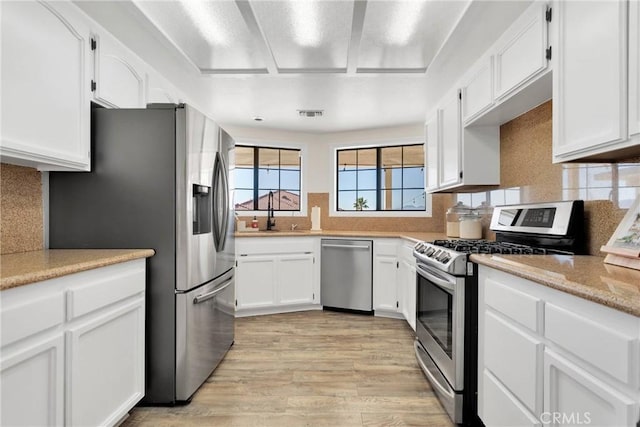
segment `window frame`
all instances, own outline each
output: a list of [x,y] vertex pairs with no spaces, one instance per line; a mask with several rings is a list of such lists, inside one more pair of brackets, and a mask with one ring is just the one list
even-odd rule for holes
[[[426,188],[426,144],[422,137],[403,137],[395,139],[372,141],[371,140],[361,143],[356,142],[348,145],[339,144],[331,144],[332,155],[332,161],[329,167],[332,180],[332,184],[329,196],[330,216],[343,217],[351,217],[355,216],[370,217],[432,217],[432,199],[431,195]],[[375,209],[358,211],[356,210],[338,210],[338,162],[338,151],[350,150],[387,148],[421,144],[424,146],[425,152],[424,166],[425,170],[423,181],[425,196],[425,210],[379,210]],[[379,188],[379,181],[375,184]],[[378,167],[375,172],[378,173]]]
[[[307,195],[305,190],[306,186],[304,170],[306,161],[306,147],[296,144],[284,142],[274,142],[247,140],[238,139],[235,146],[246,147],[257,149],[292,150],[299,151],[300,158],[299,185],[300,187],[299,210],[278,210],[274,209],[274,217],[283,216],[292,217],[307,216]],[[237,184],[234,182],[233,194],[234,206],[234,211],[237,216],[249,216],[266,217],[268,214],[267,210],[235,210],[235,193]],[[255,192],[259,190],[256,180],[258,176],[255,172],[260,169],[259,164],[254,163],[254,188],[252,188],[255,198]],[[234,171],[239,167],[234,164],[233,167]],[[258,151],[254,151],[255,156]]]

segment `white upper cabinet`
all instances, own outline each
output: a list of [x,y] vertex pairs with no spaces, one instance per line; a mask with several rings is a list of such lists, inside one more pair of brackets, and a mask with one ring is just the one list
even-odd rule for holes
[[[628,35],[629,1],[558,1],[554,4],[553,21],[555,39],[553,49],[553,150],[554,162],[590,158],[612,159],[619,155],[626,155],[623,150],[637,143],[628,140],[629,105],[628,64],[629,60]],[[637,40],[635,49],[631,56],[638,57]],[[637,3],[632,8],[637,17]],[[638,76],[635,70],[636,75],[631,78],[637,82]]]
[[93,97],[95,101],[108,107],[121,108],[141,108],[146,106],[145,89],[146,85],[143,65],[139,59],[132,54],[107,32],[92,35],[92,41],[94,68],[94,75],[92,83]]
[[172,103],[176,104],[181,102],[178,95],[178,92],[172,84],[152,70],[147,74],[146,89],[146,104],[159,103]]
[[438,170],[438,165],[439,153],[438,149],[439,143],[439,127],[438,123],[439,119],[439,115],[436,111],[431,118],[427,120],[425,127],[426,145],[426,190],[429,191],[435,190],[439,187]]
[[90,170],[89,101],[90,80],[88,62],[90,58],[90,39],[88,26],[73,4],[60,2],[0,2],[1,26],[2,78],[1,89],[3,106],[1,115],[2,129],[0,153],[4,162],[26,165],[44,170]]
[[547,5],[541,2],[536,2],[524,13],[518,19],[503,35],[497,43],[495,50],[495,98],[500,99],[510,94],[531,79],[546,69],[548,61],[546,56],[547,42],[547,23],[546,19]]
[[493,105],[493,56],[489,56],[481,59],[467,78],[464,79],[461,90],[462,92],[462,119],[465,124],[472,120],[488,109]]
[[629,92],[629,115],[630,119],[629,124],[629,135],[640,135],[640,2],[636,1],[631,1],[629,5]]
[[440,118],[440,164],[438,169],[440,186],[446,187],[458,184],[461,180],[460,172],[461,148],[461,129],[459,92],[449,94],[446,98],[438,110]]

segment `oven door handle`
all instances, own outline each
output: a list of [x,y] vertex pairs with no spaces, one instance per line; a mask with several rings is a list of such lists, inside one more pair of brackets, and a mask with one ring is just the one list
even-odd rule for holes
[[418,273],[426,279],[431,281],[445,289],[450,290],[448,291],[454,292],[454,287],[455,283],[447,280],[439,275],[426,269],[425,267],[417,263]]
[[[425,364],[421,358],[422,357],[416,357],[417,360],[421,368],[424,373],[428,378],[431,384],[437,388],[439,392],[453,400],[455,393],[441,384],[440,380],[435,377],[430,370]],[[414,344],[415,353],[422,352],[428,357],[430,357],[416,340]]]

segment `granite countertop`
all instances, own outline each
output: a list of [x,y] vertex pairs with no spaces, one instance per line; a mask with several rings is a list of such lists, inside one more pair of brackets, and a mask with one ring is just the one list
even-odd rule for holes
[[604,263],[604,258],[595,256],[539,255],[479,255],[475,254],[470,257],[474,262],[507,272],[512,274],[547,286],[640,317],[640,271]]
[[396,232],[378,231],[355,231],[333,230],[323,230],[318,232],[307,230],[285,231],[276,230],[278,231],[257,231],[235,232],[235,237],[302,237],[306,236],[335,237],[392,238],[403,238],[416,243],[419,241],[431,241],[439,239],[448,239],[444,233],[412,232],[400,231]]
[[156,252],[151,249],[53,249],[2,255],[0,257],[0,291],[36,282],[119,263],[141,258],[152,257]]

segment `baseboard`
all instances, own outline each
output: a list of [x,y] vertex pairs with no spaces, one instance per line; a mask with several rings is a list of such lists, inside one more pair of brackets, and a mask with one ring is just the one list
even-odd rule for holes
[[273,306],[256,308],[236,310],[235,315],[236,318],[254,316],[286,313],[293,312],[303,311],[318,310],[322,310],[322,305],[318,304],[301,304],[303,305],[279,306]]
[[398,312],[381,310],[374,310],[374,315],[378,317],[392,318],[405,320],[405,318],[403,314]]

